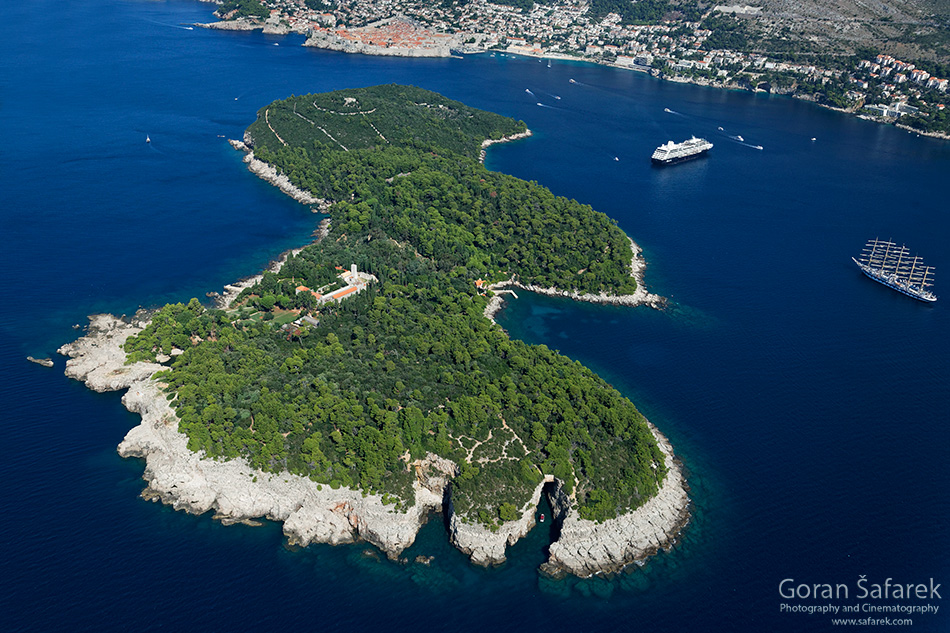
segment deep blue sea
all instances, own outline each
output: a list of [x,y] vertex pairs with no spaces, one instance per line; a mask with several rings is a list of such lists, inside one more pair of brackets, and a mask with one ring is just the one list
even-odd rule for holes
[[[782,612],[782,606],[893,604],[940,607],[937,614],[913,614],[913,631],[950,631],[950,227],[947,205],[950,145],[789,99],[661,82],[640,74],[590,65],[485,55],[462,59],[424,60],[355,56],[301,48],[302,38],[184,28],[211,19],[212,5],[188,1],[103,0],[78,3],[38,0],[5,4],[0,29],[0,403],[0,561],[0,630],[5,631],[478,631],[823,631],[832,629],[831,615]],[[260,269],[283,250],[309,241],[318,218],[249,173],[225,139],[239,137],[261,107],[278,97],[389,82],[412,83],[479,107],[523,119],[536,134],[526,141],[491,148],[487,166],[545,185],[608,214],[645,249],[648,288],[672,299],[667,311],[597,306],[521,293],[498,316],[511,336],[550,346],[592,367],[632,399],[671,440],[689,470],[695,517],[676,549],[617,579],[551,582],[535,572],[551,534],[539,528],[510,550],[510,561],[499,569],[477,569],[447,543],[442,522],[433,518],[407,555],[435,555],[432,567],[381,562],[367,545],[289,549],[278,525],[227,527],[141,500],[143,462],[119,459],[114,448],[138,419],[121,407],[119,394],[97,394],[66,378],[56,348],[76,337],[90,312],[132,313],[136,308],[197,297]],[[850,260],[872,236],[902,241],[937,268],[936,305],[919,304],[863,277]],[[703,135],[716,144],[708,158],[665,169],[651,168],[648,157],[657,144]],[[871,583],[942,583],[944,599],[860,599],[859,577]],[[847,599],[788,599],[779,595],[781,581],[847,586]],[[55,356],[55,370],[28,363],[25,356]]]

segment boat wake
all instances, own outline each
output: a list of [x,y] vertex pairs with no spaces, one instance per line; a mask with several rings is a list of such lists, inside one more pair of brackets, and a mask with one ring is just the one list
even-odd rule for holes
[[741,136],[734,139],[737,144],[754,149],[763,150],[763,146],[759,145],[752,144],[744,141]]
[[754,144],[747,142],[742,135],[734,135],[725,133],[722,127],[718,127],[718,130],[723,133],[725,137],[737,144],[752,148],[752,149],[763,150],[763,146]]
[[185,30],[194,30],[194,26],[189,26],[177,24],[171,24],[145,18],[142,20],[155,24],[171,28],[175,28]]
[[537,98],[537,97],[531,90],[526,88],[525,91],[528,94],[535,98]]

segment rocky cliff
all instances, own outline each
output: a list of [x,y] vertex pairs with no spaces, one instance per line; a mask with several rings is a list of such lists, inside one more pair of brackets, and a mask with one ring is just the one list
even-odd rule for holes
[[677,460],[667,439],[651,424],[651,429],[664,455],[668,473],[657,495],[647,501],[637,510],[599,524],[579,517],[573,498],[566,492],[561,482],[549,475],[535,490],[530,500],[522,509],[522,516],[519,520],[503,523],[495,533],[479,523],[466,523],[453,513],[449,520],[450,537],[454,545],[470,556],[474,563],[487,566],[505,562],[507,546],[514,544],[534,527],[538,504],[543,491],[547,489],[554,520],[560,527],[560,537],[549,547],[549,559],[542,567],[542,573],[555,577],[571,574],[582,577],[619,572],[629,564],[646,559],[659,551],[671,548],[690,519],[690,501],[681,463]]

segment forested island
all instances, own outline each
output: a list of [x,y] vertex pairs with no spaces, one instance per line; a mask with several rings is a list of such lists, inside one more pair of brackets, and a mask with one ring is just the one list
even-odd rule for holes
[[[293,527],[307,503],[328,505],[326,510],[346,517],[346,529],[397,556],[415,534],[387,537],[379,523],[417,521],[426,507],[440,507],[451,515],[452,540],[479,563],[503,562],[504,548],[530,529],[545,482],[565,541],[552,544],[548,571],[584,574],[618,569],[669,544],[688,517],[685,484],[668,444],[629,401],[590,370],[546,347],[514,341],[485,315],[494,288],[509,283],[605,300],[631,296],[639,288],[631,273],[632,243],[613,221],[583,204],[554,195],[540,185],[486,170],[478,159],[485,144],[527,134],[525,123],[471,108],[420,88],[391,85],[294,97],[267,105],[245,134],[245,147],[311,196],[324,200],[330,226],[318,242],[295,252],[214,309],[197,302],[168,305],[133,326],[101,321],[90,335],[98,341],[67,346],[73,376],[85,379],[97,371],[109,387],[132,386],[134,406],[165,439],[127,438],[125,453],[149,457],[146,477],[157,496],[193,512],[213,509],[230,521],[265,516],[282,519],[296,542],[347,540],[338,533],[314,536],[320,527]],[[239,464],[242,490],[264,478],[298,482],[314,500],[252,510],[236,510],[234,501],[182,492],[194,476],[174,475],[175,483],[159,483],[170,461],[169,433],[184,434],[180,444],[206,464],[180,457],[204,473],[210,464]],[[116,351],[107,371],[87,362],[92,347]],[[142,393],[160,394],[161,403],[141,404]],[[354,492],[377,505],[364,511]]]

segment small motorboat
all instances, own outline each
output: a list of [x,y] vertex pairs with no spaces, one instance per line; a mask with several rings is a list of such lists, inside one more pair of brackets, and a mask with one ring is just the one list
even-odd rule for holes
[[539,521],[540,523],[544,523],[545,519],[545,515],[542,513],[541,515],[540,513]]

